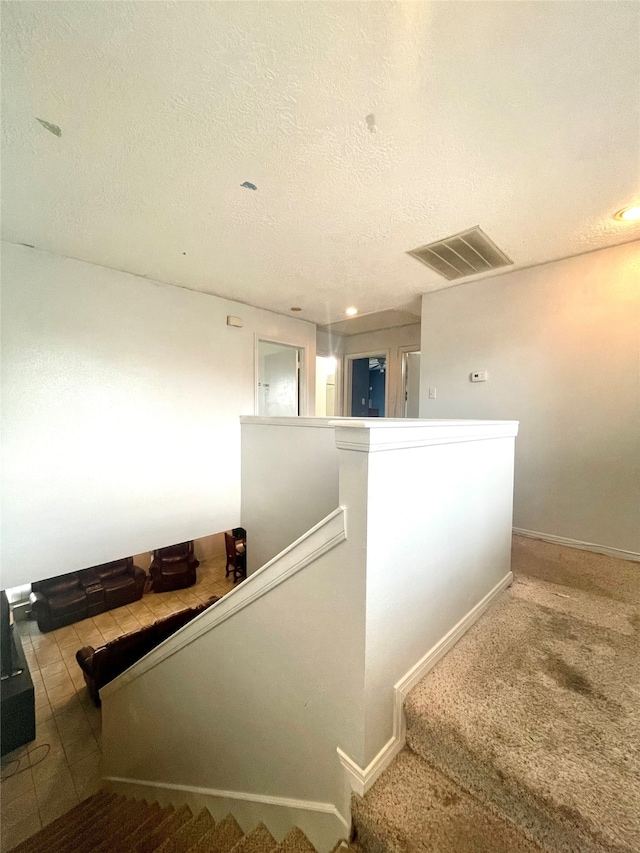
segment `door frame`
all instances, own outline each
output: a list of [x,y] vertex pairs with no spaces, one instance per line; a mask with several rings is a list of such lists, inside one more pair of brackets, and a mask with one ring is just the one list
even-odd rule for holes
[[351,417],[351,403],[352,369],[351,362],[357,359],[368,357],[384,356],[386,360],[385,381],[385,418],[389,417],[389,381],[390,349],[381,348],[361,353],[345,354],[344,359],[343,406],[344,417]]
[[401,406],[401,413],[400,417],[406,418],[407,404],[406,394],[407,392],[407,371],[406,367],[407,361],[406,355],[410,353],[421,353],[421,347],[416,348],[415,346],[400,346],[398,350],[401,362],[401,380],[400,384]]
[[[278,345],[298,350],[298,401],[299,417],[308,416],[309,408],[309,382],[308,375],[309,353],[309,346],[297,341],[278,339],[261,335],[255,331],[254,339],[254,416],[258,414],[259,402],[258,382],[259,378],[259,342]],[[315,382],[315,364],[313,378]]]

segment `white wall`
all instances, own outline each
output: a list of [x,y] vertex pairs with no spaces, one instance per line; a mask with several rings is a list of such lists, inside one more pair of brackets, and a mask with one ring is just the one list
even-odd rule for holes
[[242,525],[247,531],[247,566],[249,574],[253,573],[338,506],[338,454],[335,444],[335,433],[328,420],[319,418],[265,419],[257,418],[242,418],[242,466],[241,511]]
[[[344,513],[337,512],[331,521],[280,560],[255,574],[101,692],[103,703],[104,775],[146,782],[160,782],[170,789],[179,785],[204,793],[237,792],[236,806],[260,797],[285,807],[291,799],[309,803],[309,811],[288,811],[291,820],[307,831],[319,850],[329,851],[348,829],[334,819],[328,840],[314,835],[325,824],[312,821],[318,803],[338,806],[342,814],[348,814],[348,794],[336,752],[338,743],[359,757],[362,743],[362,696],[364,660],[364,564],[345,572]],[[305,556],[317,554],[333,542],[333,549],[305,564]],[[271,825],[268,811],[254,815]]]
[[[257,448],[256,434],[268,434],[263,449],[291,444],[296,429],[312,456],[326,434],[334,439],[340,464],[339,507],[271,562],[100,692],[103,702],[104,773],[141,795],[155,782],[177,795],[198,794],[219,800],[287,807],[291,799],[302,801],[290,820],[319,833],[334,807],[345,816],[349,799],[343,766],[368,785],[376,775],[368,768],[381,751],[388,760],[402,747],[402,733],[394,724],[394,685],[425,658],[464,619],[466,628],[478,616],[484,598],[510,582],[514,423],[342,419],[334,429],[309,427],[299,420],[281,428],[253,418],[242,426]],[[318,850],[331,850],[345,830],[345,824],[334,818]],[[268,812],[253,811],[254,819],[268,820]]]
[[[635,553],[640,552],[640,246],[637,242],[424,295],[423,299],[422,334],[421,417],[514,418],[521,423],[516,453],[514,526],[523,529]],[[468,374],[477,369],[488,369],[488,382],[471,384]],[[428,387],[437,387],[437,400],[428,399]]]
[[[192,291],[16,245],[2,243],[3,504],[2,585],[7,587],[213,533],[240,523],[240,414],[254,414],[255,334],[273,340],[283,339],[308,348],[308,382],[313,383],[316,329],[312,324]],[[244,318],[244,329],[226,326],[228,313]],[[313,407],[314,388],[310,383],[309,396]]]

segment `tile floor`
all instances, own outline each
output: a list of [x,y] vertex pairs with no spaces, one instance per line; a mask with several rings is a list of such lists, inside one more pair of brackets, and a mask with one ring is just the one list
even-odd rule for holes
[[85,645],[97,646],[187,606],[196,605],[214,595],[221,597],[233,588],[232,580],[225,578],[225,559],[224,555],[201,562],[196,585],[187,589],[162,594],[148,593],[139,601],[45,634],[41,633],[33,621],[15,623],[27,658],[35,690],[36,720],[36,740],[3,757],[0,786],[1,816],[0,850],[4,853],[97,790],[101,776],[101,713],[88,696],[82,673],[75,659],[76,650]]

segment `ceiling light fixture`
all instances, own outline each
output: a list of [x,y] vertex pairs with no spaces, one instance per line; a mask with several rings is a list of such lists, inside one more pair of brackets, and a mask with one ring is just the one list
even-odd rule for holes
[[345,312],[347,316],[353,316],[357,314],[359,310],[355,307],[348,307]]
[[640,205],[631,205],[620,210],[614,215],[614,219],[626,222],[632,222],[640,220]]

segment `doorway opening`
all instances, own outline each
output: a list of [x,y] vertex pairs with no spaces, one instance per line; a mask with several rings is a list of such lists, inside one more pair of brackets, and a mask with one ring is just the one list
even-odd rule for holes
[[335,417],[337,413],[336,404],[336,378],[337,360],[333,357],[316,356],[316,417]]
[[301,370],[303,350],[295,346],[260,340],[257,347],[258,368],[257,373],[257,414],[261,416],[275,417],[280,416],[300,416],[301,398]]
[[385,417],[387,409],[387,373],[388,355],[384,353],[359,356],[348,356],[348,385],[347,400],[348,414],[353,417]]
[[404,395],[404,405],[403,416],[407,418],[419,418],[420,369],[421,351],[407,351],[402,353],[402,372]]

